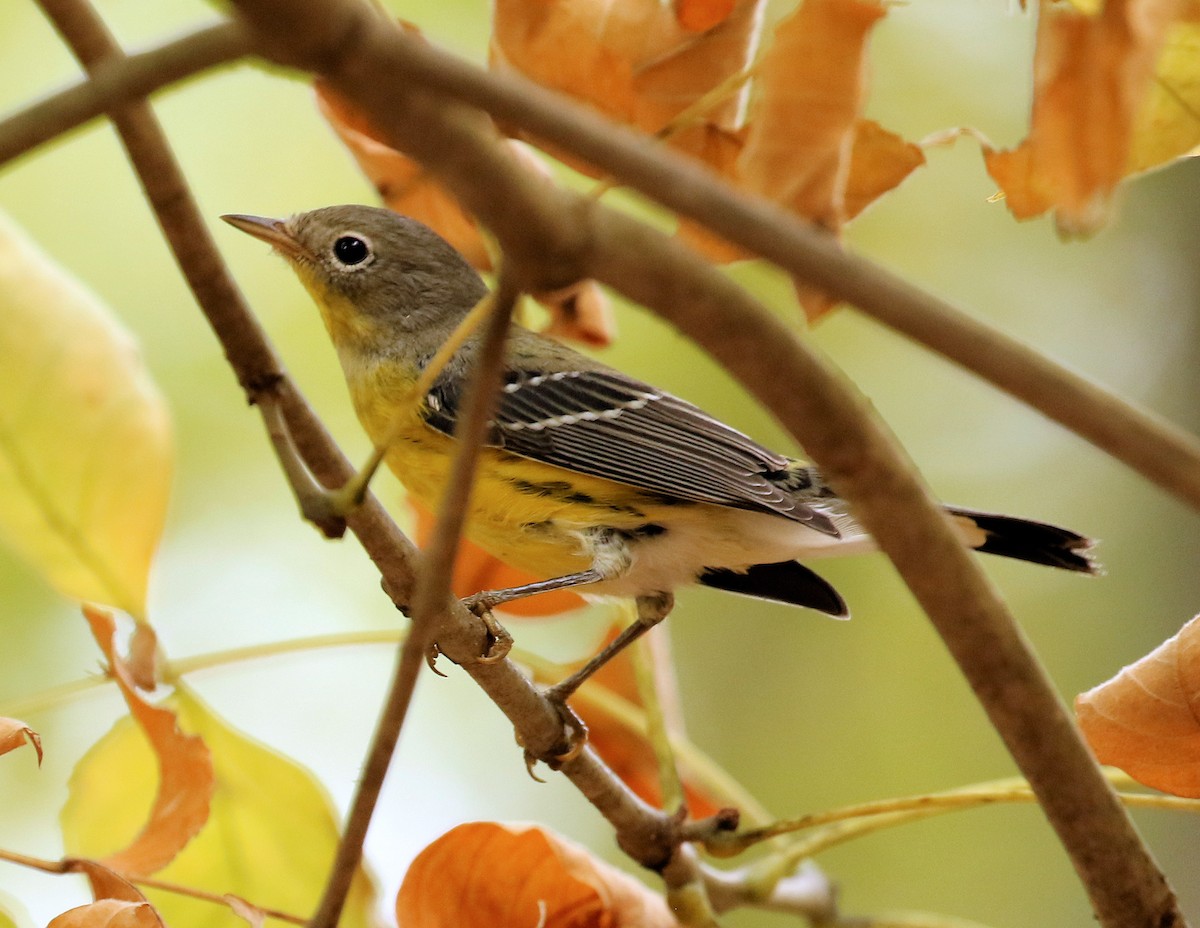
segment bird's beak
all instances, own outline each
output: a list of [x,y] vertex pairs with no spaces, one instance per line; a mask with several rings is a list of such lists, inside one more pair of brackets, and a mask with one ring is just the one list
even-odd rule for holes
[[269,244],[286,258],[294,260],[311,256],[296,238],[290,233],[284,220],[241,214],[224,214],[221,219],[238,229]]

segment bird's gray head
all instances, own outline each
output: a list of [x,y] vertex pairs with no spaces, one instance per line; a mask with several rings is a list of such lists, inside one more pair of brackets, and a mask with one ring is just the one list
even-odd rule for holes
[[339,348],[381,346],[380,342],[435,330],[443,335],[487,293],[479,275],[449,243],[423,224],[385,209],[356,205],[320,208],[282,220],[243,215],[226,215],[221,218],[242,231],[268,242],[289,261],[320,307],[330,333]]

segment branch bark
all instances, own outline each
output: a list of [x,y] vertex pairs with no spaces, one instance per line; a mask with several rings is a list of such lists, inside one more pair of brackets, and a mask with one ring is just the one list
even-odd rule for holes
[[[237,7],[255,28],[262,51],[278,62],[319,72],[337,91],[364,108],[390,143],[414,156],[435,174],[498,236],[507,258],[530,274],[537,273],[547,289],[588,275],[603,280],[672,321],[717,357],[771,408],[814,458],[896,565],[937,628],[1038,796],[1077,869],[1102,924],[1113,927],[1184,925],[1173,895],[1098,769],[1019,629],[987,580],[956,538],[912,467],[851,385],[744,293],[677,244],[619,214],[533,178],[504,153],[482,114],[431,90],[411,70],[412,42],[352,0],[237,0]],[[760,212],[765,226],[746,230],[737,241],[755,246],[782,224],[792,243],[805,244],[796,270],[806,281],[871,305],[889,302],[926,304],[929,299],[764,207],[755,205],[748,218]],[[673,167],[653,195],[725,232],[706,180],[660,156],[652,157],[642,144],[647,160]],[[851,270],[868,274],[875,287],[856,287],[849,279]],[[721,193],[723,199],[737,205],[737,195]]]

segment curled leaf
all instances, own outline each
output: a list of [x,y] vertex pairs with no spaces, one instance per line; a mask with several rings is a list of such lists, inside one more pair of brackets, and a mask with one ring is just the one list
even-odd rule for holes
[[[84,611],[95,638],[109,663],[110,670],[134,718],[148,741],[155,755],[159,776],[155,800],[144,827],[134,840],[123,849],[106,854],[102,862],[112,870],[143,876],[153,874],[167,865],[201,829],[207,820],[214,787],[213,763],[208,750],[201,738],[181,732],[174,710],[148,703],[139,695],[125,663],[114,650],[115,623],[111,614],[92,607],[85,607]],[[115,771],[95,769],[89,762],[90,753],[80,762],[72,776],[72,791],[86,791],[94,777],[112,776]]]
[[68,910],[51,921],[48,928],[164,928],[162,920],[140,891],[130,882],[109,868],[90,860],[76,860],[71,862],[70,870],[84,874],[88,879],[95,902]]
[[25,723],[15,719],[0,717],[0,755],[4,754],[23,746],[27,743],[32,745],[36,753],[38,765],[42,765],[43,753],[40,735]]
[[[1064,235],[1088,235],[1100,227],[1107,217],[1113,190],[1130,169],[1134,127],[1155,82],[1155,66],[1169,30],[1186,9],[1184,0],[1108,0],[1095,12],[1083,12],[1063,4],[1042,0],[1039,11],[1031,124],[1027,138],[1015,149],[999,152],[985,145],[984,156],[988,171],[1004,193],[1010,211],[1021,220],[1053,210],[1059,230]],[[1184,113],[1185,120],[1195,123],[1195,110]]]
[[1077,697],[1075,707],[1079,725],[1099,762],[1117,766],[1142,784],[1183,797],[1200,798],[1200,615],[1188,622],[1179,633],[1105,683]]
[[874,0],[807,0],[777,27],[774,39],[760,66],[761,95],[752,115],[749,133],[737,167],[747,187],[828,228],[836,230],[846,219],[845,190],[866,90],[866,42],[872,28],[886,13],[886,7]]
[[5,360],[0,385],[0,537],[43,572],[56,589],[73,598],[113,605],[139,618],[143,617],[150,564],[164,524],[172,465],[170,430],[166,405],[141,362],[133,339],[101,303],[33,244],[10,222],[0,215],[0,356]]
[[678,925],[661,897],[572,842],[536,826],[475,822],[458,826],[433,842],[416,857],[405,877],[396,900],[397,920],[405,928],[497,928],[538,925],[549,928],[602,925],[614,928],[674,928]]

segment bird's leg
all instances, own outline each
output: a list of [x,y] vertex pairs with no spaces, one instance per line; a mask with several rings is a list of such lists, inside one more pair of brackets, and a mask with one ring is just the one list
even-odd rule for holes
[[554,703],[564,707],[567,699],[589,678],[626,647],[664,619],[672,610],[675,596],[667,591],[654,594],[640,596],[636,598],[637,619],[604,648],[571,676],[546,690],[544,695]]
[[580,572],[500,590],[479,592],[463,599],[463,605],[483,621],[494,642],[485,655],[478,659],[484,663],[492,663],[503,659],[512,648],[513,638],[494,617],[491,612],[495,607],[535,594],[560,590],[597,582],[607,578],[604,574],[594,568]]

